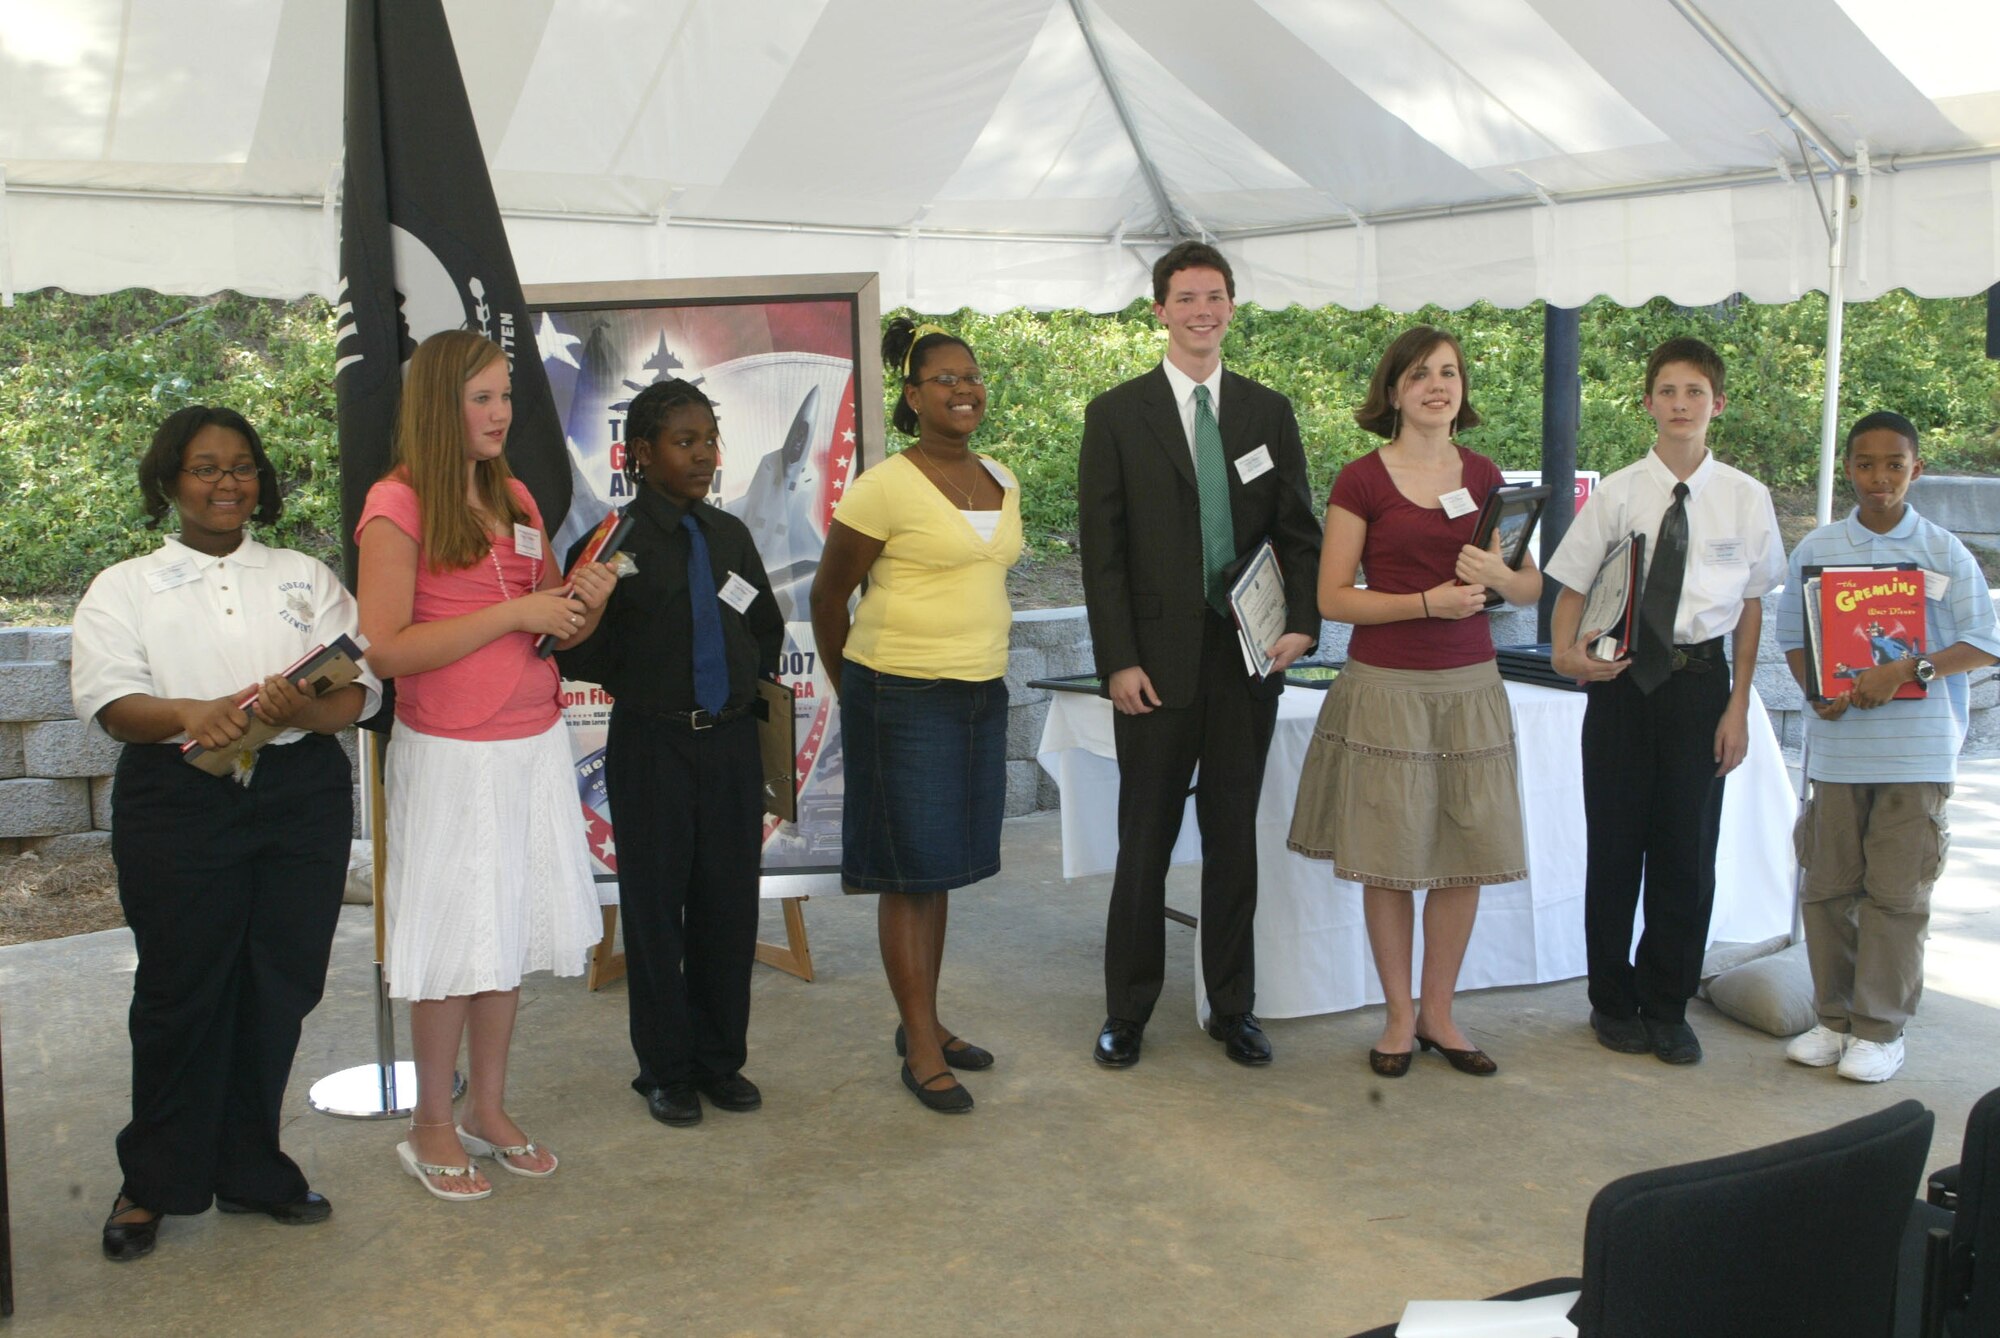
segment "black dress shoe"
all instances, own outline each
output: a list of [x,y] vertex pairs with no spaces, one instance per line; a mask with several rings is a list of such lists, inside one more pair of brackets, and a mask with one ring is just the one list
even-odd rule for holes
[[1109,1067],[1128,1067],[1137,1063],[1140,1057],[1143,1029],[1143,1025],[1116,1018],[1107,1018],[1095,1043],[1094,1056],[1097,1063]]
[[1272,1049],[1253,1014],[1247,1012],[1233,1015],[1212,1015],[1208,1025],[1209,1036],[1223,1043],[1228,1058],[1240,1064],[1258,1066],[1269,1064],[1273,1059]]
[[1663,1062],[1676,1065],[1687,1065],[1699,1062],[1702,1057],[1702,1048],[1696,1034],[1685,1021],[1664,1022],[1643,1018],[1643,1024],[1653,1054]]
[[118,1200],[114,1200],[114,1207],[102,1227],[102,1249],[106,1258],[116,1262],[127,1262],[141,1258],[153,1252],[163,1214],[156,1213],[151,1219],[141,1222],[120,1223],[115,1220],[121,1213],[132,1211],[137,1205],[127,1202],[121,1207]]
[[949,1087],[937,1087],[938,1082],[951,1078],[948,1068],[919,1081],[906,1063],[901,1069],[901,1079],[906,1088],[928,1109],[943,1114],[966,1113],[973,1109],[975,1102],[970,1092],[954,1080]]
[[1619,1053],[1642,1054],[1650,1052],[1653,1048],[1644,1022],[1636,1016],[1616,1017],[1593,1009],[1590,1015],[1590,1024],[1600,1045]]
[[[941,1047],[945,1061],[951,1068],[969,1071],[977,1071],[991,1068],[995,1061],[992,1053],[959,1037],[948,1036]],[[894,1048],[898,1057],[907,1057],[907,1041],[905,1028],[899,1023],[894,1036]]]
[[702,1110],[694,1083],[674,1083],[649,1089],[644,1093],[650,1115],[658,1121],[671,1126],[682,1127],[698,1124],[702,1117]]
[[694,1087],[719,1109],[734,1112],[755,1111],[761,1107],[761,1094],[757,1086],[738,1072],[718,1076],[706,1076],[696,1080]]
[[265,1214],[284,1225],[299,1225],[319,1223],[328,1219],[333,1211],[330,1202],[317,1192],[309,1191],[297,1200],[277,1202],[216,1197],[216,1206],[221,1212],[239,1214]]

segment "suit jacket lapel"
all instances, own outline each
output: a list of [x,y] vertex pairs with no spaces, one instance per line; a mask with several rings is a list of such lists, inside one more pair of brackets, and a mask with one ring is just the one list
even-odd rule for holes
[[1220,425],[1225,458],[1231,465],[1232,490],[1239,481],[1232,463],[1257,445],[1250,410],[1250,399],[1244,379],[1224,369],[1223,375]]
[[1157,367],[1148,375],[1144,389],[1144,417],[1152,429],[1162,450],[1190,487],[1198,493],[1198,484],[1186,431],[1168,379],[1163,367]]

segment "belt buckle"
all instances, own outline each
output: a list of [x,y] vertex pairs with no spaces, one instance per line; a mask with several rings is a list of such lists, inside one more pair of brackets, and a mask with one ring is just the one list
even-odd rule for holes
[[1690,662],[1690,657],[1685,651],[1677,646],[1670,648],[1670,659],[1671,671],[1677,672],[1686,669]]
[[695,732],[700,732],[714,727],[719,721],[719,716],[702,709],[697,709],[689,713],[688,719],[691,730]]

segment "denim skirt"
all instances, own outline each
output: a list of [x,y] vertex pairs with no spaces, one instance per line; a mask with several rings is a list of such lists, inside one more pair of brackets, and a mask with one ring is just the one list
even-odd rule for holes
[[1005,761],[1008,697],[1004,678],[978,682],[906,677],[877,671],[848,659],[844,664],[840,702],[845,768],[842,877],[848,892],[934,893],[973,883],[997,873],[1006,788]]

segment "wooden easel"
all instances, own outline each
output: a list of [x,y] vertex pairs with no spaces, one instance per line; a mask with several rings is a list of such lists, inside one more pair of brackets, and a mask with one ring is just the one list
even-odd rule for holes
[[[802,908],[806,896],[780,898],[786,933],[786,942],[783,946],[759,941],[756,946],[756,960],[809,982],[815,979]],[[586,976],[588,989],[595,991],[623,977],[626,971],[625,956],[614,949],[618,912],[616,904],[602,907],[604,935],[592,951]]]

